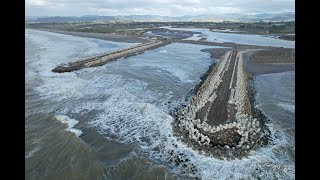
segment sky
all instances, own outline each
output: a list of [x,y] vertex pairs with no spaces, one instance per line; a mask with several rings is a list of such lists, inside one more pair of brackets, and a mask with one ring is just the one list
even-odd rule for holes
[[26,16],[72,16],[95,15],[111,16],[120,15],[151,15],[172,16],[197,15],[212,14],[235,13],[251,14],[268,13],[295,12],[295,0],[25,0],[25,4]]

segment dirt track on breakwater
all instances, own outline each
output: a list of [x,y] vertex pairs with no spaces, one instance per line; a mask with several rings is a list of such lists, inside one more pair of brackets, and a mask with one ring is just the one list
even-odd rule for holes
[[235,62],[235,56],[236,52],[235,52],[230,55],[230,63],[228,67],[226,68],[228,69],[223,75],[221,84],[216,91],[216,97],[214,101],[213,102],[209,101],[205,104],[205,105],[197,114],[197,118],[198,118],[203,121],[203,119],[207,118],[207,120],[208,124],[216,126],[225,122],[228,118],[228,110],[227,112],[228,107],[227,103],[230,95],[230,91],[229,86],[231,80],[232,72],[234,71],[232,71],[236,63]]

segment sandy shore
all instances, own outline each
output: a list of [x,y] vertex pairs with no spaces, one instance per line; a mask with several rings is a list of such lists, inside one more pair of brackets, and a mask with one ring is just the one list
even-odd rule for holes
[[114,35],[106,33],[95,33],[77,32],[65,31],[47,30],[43,30],[46,31],[53,32],[63,34],[76,36],[89,38],[93,38],[105,40],[119,42],[138,43],[145,43],[150,42],[150,40],[138,37],[121,35]]
[[279,73],[289,71],[295,71],[295,65],[294,63],[290,63],[280,64],[276,63],[270,64],[272,63],[267,64],[257,63],[250,63],[250,62],[246,64],[246,70],[250,73],[254,75],[262,74],[275,73]]
[[280,39],[286,40],[295,41],[295,35],[294,34],[290,35],[289,34],[285,35],[281,35],[277,37]]
[[290,49],[276,48],[278,49],[264,50],[257,50],[248,52],[244,54],[245,64],[245,68],[247,72],[252,74],[253,75],[272,73],[279,73],[289,71],[295,71],[295,53],[294,49]]
[[249,45],[241,44],[237,44],[229,42],[224,42],[220,43],[216,42],[203,41],[199,40],[198,41],[194,40],[176,40],[174,41],[184,43],[197,44],[201,45],[216,46],[229,47],[233,48],[242,49],[267,49],[272,47],[262,46]]

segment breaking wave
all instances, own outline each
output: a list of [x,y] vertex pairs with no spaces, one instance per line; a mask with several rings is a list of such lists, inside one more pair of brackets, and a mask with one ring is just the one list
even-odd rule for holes
[[[160,51],[170,55],[170,50],[177,48],[179,52],[192,53],[187,55],[191,59],[165,59],[160,63],[156,61],[152,62],[153,56],[142,56],[127,59],[123,59],[113,62],[101,67],[86,69],[71,73],[57,74],[50,72],[52,65],[45,62],[36,62],[31,67],[41,74],[43,83],[35,88],[42,96],[62,105],[56,108],[56,119],[68,125],[67,130],[80,136],[82,132],[74,127],[79,121],[71,118],[75,115],[82,117],[94,112],[86,122],[89,126],[93,127],[107,138],[128,144],[135,144],[138,152],[153,160],[162,162],[174,173],[187,175],[191,178],[198,177],[205,179],[238,179],[242,178],[281,179],[294,179],[294,166],[286,155],[277,150],[292,142],[275,124],[269,124],[270,129],[273,136],[273,143],[254,152],[247,158],[239,160],[225,161],[206,156],[193,150],[173,135],[172,123],[174,119],[170,116],[170,112],[176,109],[185,101],[187,94],[194,85],[199,82],[199,78],[210,64],[209,54],[203,52],[199,53],[199,46],[184,46],[180,44],[174,48],[164,47],[152,52]],[[157,73],[164,79],[157,78]],[[153,73],[152,78],[147,72]],[[146,74],[142,77],[139,73]],[[136,60],[140,58],[145,60]]]
[[295,105],[290,104],[286,103],[277,103],[278,106],[286,110],[287,111],[294,113],[295,113]]
[[72,128],[77,124],[78,124],[79,121],[78,121],[74,119],[69,118],[68,116],[61,115],[57,115],[56,114],[55,119],[61,122],[62,123],[63,123],[67,124],[68,128],[66,130],[71,132],[75,134],[78,138],[82,133],[82,131],[78,129]]

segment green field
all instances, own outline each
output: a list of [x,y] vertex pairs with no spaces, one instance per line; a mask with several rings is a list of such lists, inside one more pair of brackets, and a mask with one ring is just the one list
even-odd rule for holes
[[284,34],[295,34],[295,22],[257,22],[253,23],[227,22],[216,23],[210,22],[111,22],[105,21],[107,22],[83,22],[61,23],[27,23],[25,24],[27,28],[42,29],[56,30],[67,31],[82,32],[101,33],[112,33],[123,34],[138,35],[151,29],[155,29],[164,26],[187,27],[194,27],[214,29],[224,30],[227,29],[238,31],[240,31],[235,33],[254,34],[275,34],[279,35]]

